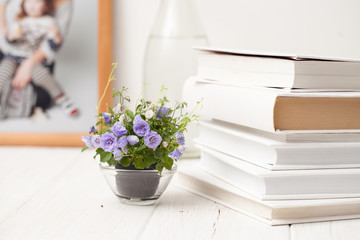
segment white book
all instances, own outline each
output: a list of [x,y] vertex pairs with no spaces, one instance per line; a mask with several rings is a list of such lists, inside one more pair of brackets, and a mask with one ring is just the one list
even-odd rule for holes
[[[311,169],[336,168],[360,168],[360,142],[283,142],[268,137],[258,132],[217,121],[200,121],[200,136],[194,141],[200,146],[209,148],[228,155],[271,170]],[[346,139],[346,134],[340,134],[339,139]],[[358,141],[360,134],[356,134]],[[355,140],[354,136],[349,138]],[[311,137],[311,133],[306,135]],[[320,136],[326,136],[325,133]]]
[[291,88],[324,89],[360,89],[360,59],[347,59],[328,57],[303,56],[294,54],[280,54],[256,52],[249,52],[237,50],[227,50],[207,48],[203,48],[199,50],[199,60],[197,76],[214,81],[241,86],[254,86]]
[[204,98],[201,116],[204,119],[215,119],[265,131],[271,132],[282,131],[318,131],[349,130],[360,131],[360,92],[323,92],[287,93],[280,90],[264,88],[251,88],[235,87],[204,82],[203,80],[196,77],[192,77],[185,81],[183,99],[188,102],[196,102],[200,98]]
[[299,223],[338,220],[360,218],[360,198],[347,198],[327,199],[303,200],[262,201],[243,191],[225,182],[202,170],[199,166],[198,160],[184,160],[179,164],[178,173],[177,184],[181,187],[189,191],[206,198],[224,205],[249,216],[271,225],[278,225]]
[[222,153],[205,147],[201,147],[201,167],[210,173],[228,183],[252,195],[261,200],[309,199],[332,198],[360,197],[360,168],[340,169],[295,170],[272,171]]
[[360,142],[360,130],[333,130],[329,131],[325,130],[320,130],[312,131],[314,130],[305,131],[307,130],[297,131],[285,131],[269,132],[256,129],[228,122],[217,120],[205,120],[201,122],[200,126],[205,124],[209,127],[209,124],[220,131],[225,130],[225,129],[250,133],[254,135],[263,137],[283,142],[307,142],[311,143],[316,142]]

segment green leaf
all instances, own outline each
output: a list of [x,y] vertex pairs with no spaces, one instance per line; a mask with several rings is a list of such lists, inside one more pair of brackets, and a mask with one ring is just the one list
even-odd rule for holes
[[134,117],[134,113],[131,111],[130,110],[126,110],[126,113],[125,111],[126,116],[127,116],[131,119],[135,118]]
[[118,95],[121,94],[117,91],[115,90],[117,89],[112,89],[116,91],[114,92],[112,96],[113,98]]
[[173,159],[169,157],[168,157],[164,159],[163,164],[166,169],[171,170],[173,163]]
[[103,162],[108,162],[113,156],[114,155],[110,152],[104,152],[100,154],[100,161]]
[[114,112],[112,108],[109,108],[109,111],[112,116],[115,115]]
[[119,162],[115,160],[114,156],[112,156],[110,160],[107,161],[107,162],[110,166],[114,165],[118,163]]
[[83,152],[89,148],[85,145],[82,149],[81,152]]
[[145,168],[149,168],[150,166],[158,161],[156,158],[154,158],[153,154],[145,154],[143,158],[144,162],[143,160],[145,167]]
[[144,144],[142,145],[138,148],[134,151],[136,152],[140,151],[146,148],[146,145]]
[[96,151],[97,154],[101,154],[105,152],[102,148],[97,148]]
[[160,163],[159,162],[156,166],[156,168],[158,171],[160,175],[161,175],[163,168],[162,164]]
[[103,152],[105,151],[101,148],[97,148],[99,149],[96,149],[96,153],[93,158],[95,159],[95,158]]
[[162,157],[160,148],[157,148],[154,153],[154,157],[157,159],[161,160]]
[[168,153],[166,149],[165,148],[161,148],[160,152],[162,160],[163,159],[164,159],[168,157]]
[[131,162],[131,158],[129,157],[123,157],[121,160],[121,165],[125,167],[128,167],[129,166]]
[[143,164],[143,159],[137,158],[139,159],[135,159],[133,162],[133,163],[135,167],[135,168],[140,169],[144,169],[145,167],[144,162]]

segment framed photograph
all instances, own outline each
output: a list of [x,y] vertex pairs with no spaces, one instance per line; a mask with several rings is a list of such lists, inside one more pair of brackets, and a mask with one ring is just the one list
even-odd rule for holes
[[[91,126],[96,122],[97,108],[98,100],[102,96],[108,80],[112,67],[112,0],[83,1],[72,0],[72,19],[64,42],[56,57],[54,71],[54,75],[56,80],[69,98],[79,108],[79,116],[75,118],[67,116],[58,106],[54,106],[43,114],[36,114],[29,118],[8,118],[0,121],[0,145],[56,146],[82,146],[81,136],[88,133]],[[111,92],[112,87],[110,86],[100,107],[99,112],[106,111],[106,105],[111,106]]]

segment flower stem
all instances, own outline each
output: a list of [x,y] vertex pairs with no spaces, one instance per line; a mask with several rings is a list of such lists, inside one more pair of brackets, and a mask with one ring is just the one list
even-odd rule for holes
[[102,96],[99,101],[98,105],[97,106],[97,112],[99,115],[99,110],[101,103],[102,102],[104,98],[106,93],[111,81],[113,81],[115,79],[113,75],[113,73],[116,68],[118,64],[119,63],[113,63],[113,65],[112,63],[113,67],[108,79],[108,81]]
[[146,88],[148,87],[149,83],[150,82],[146,82],[139,95],[136,101],[135,106],[139,105],[138,104],[139,99],[141,98]]

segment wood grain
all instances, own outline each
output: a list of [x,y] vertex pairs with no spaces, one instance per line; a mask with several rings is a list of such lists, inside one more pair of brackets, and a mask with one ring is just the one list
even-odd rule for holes
[[[156,209],[156,205],[143,207],[139,206],[132,206],[121,204],[118,198],[111,192],[92,157],[92,151],[81,153],[76,149],[59,149],[49,150],[39,148],[35,150],[27,149],[15,157],[8,155],[8,160],[15,162],[17,157],[20,165],[28,160],[24,157],[31,153],[32,158],[38,157],[38,161],[34,161],[30,171],[24,175],[24,171],[9,171],[13,167],[1,160],[0,168],[4,174],[8,173],[6,179],[17,178],[12,181],[0,181],[0,189],[5,189],[1,193],[1,199],[10,195],[12,199],[18,199],[16,203],[17,209],[8,201],[5,207],[12,206],[12,212],[0,212],[0,239],[110,239],[136,239],[144,228]],[[26,180],[30,181],[30,189],[22,189]],[[34,174],[34,181],[28,178]],[[61,156],[66,157],[65,161],[61,161]],[[9,186],[4,187],[5,183]],[[3,174],[0,179],[3,179]]]
[[360,230],[359,226],[360,222],[360,219],[356,219],[352,220],[333,221],[313,223],[300,224],[296,224],[291,226],[291,239],[294,240],[312,239],[323,240],[333,239],[350,240],[360,239]]
[[27,147],[22,149],[10,147],[0,147],[0,155],[4,157],[3,161],[1,161],[0,174],[0,224],[19,209],[41,189],[45,183],[53,179],[58,174],[65,169],[67,165],[72,164],[72,161],[80,152],[78,148],[62,148],[60,154],[58,148],[47,148],[43,147],[39,148]]
[[143,232],[140,239],[255,239],[266,239],[289,240],[289,225],[272,227],[254,219],[230,209],[224,206],[205,199],[176,187],[173,184],[167,191],[159,203],[154,213]]
[[292,240],[315,239],[323,240],[328,239],[360,239],[359,220],[350,220],[289,225],[272,227],[226,207],[180,189],[173,182],[158,203],[151,206],[132,206],[121,204],[108,187],[96,164],[92,158],[94,151],[87,151],[81,154],[78,148],[20,147],[0,147],[0,151],[3,161],[0,161],[0,239],[132,239],[243,239]]

